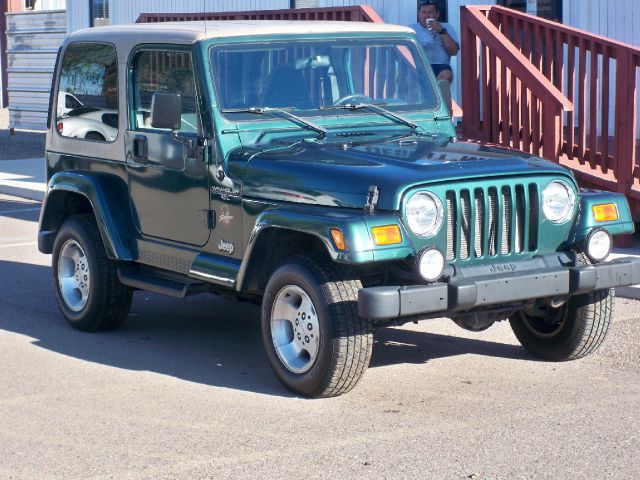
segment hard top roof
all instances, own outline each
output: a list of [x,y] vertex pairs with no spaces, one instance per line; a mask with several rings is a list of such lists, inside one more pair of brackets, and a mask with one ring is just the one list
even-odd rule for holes
[[156,41],[190,43],[209,38],[221,38],[258,35],[262,36],[284,34],[324,34],[347,33],[413,33],[412,29],[398,25],[377,23],[357,22],[266,20],[231,20],[229,21],[203,21],[169,22],[131,24],[89,28],[75,32],[68,38],[67,42],[84,40],[112,42],[116,37],[118,41],[131,42],[152,42]]

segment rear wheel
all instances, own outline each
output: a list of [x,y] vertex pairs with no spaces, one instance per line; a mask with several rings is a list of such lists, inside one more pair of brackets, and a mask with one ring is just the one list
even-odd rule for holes
[[80,215],[72,217],[65,222],[57,233],[53,250],[53,270],[56,297],[60,309],[65,318],[74,328],[84,331],[96,331],[113,329],[122,324],[128,314],[132,298],[132,290],[120,283],[117,277],[117,263],[108,258],[93,215]]
[[274,272],[266,288],[262,306],[262,335],[268,359],[278,378],[293,392],[309,397],[330,397],[346,393],[356,385],[368,367],[373,345],[372,322],[357,315],[357,294],[361,284],[348,270],[330,262],[318,261],[305,256],[292,257],[292,258]]

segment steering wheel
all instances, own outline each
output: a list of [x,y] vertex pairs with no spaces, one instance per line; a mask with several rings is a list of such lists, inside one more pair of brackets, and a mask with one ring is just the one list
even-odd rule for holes
[[372,98],[363,94],[350,94],[340,98],[333,103],[334,106],[343,106],[347,104],[354,103],[373,103],[374,101]]

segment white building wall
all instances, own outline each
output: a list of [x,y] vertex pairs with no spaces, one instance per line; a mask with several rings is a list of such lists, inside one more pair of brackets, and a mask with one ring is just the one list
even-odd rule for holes
[[563,23],[569,26],[581,29],[640,47],[640,29],[638,25],[640,21],[640,0],[615,0],[615,2],[605,2],[601,0],[564,0],[563,5]]
[[[288,9],[290,5],[290,0],[138,0],[134,1],[128,0],[110,0],[110,6],[111,24],[123,24],[134,23],[141,13],[190,12],[213,12],[236,11],[282,9]],[[89,0],[68,0],[68,33],[84,28],[89,27]]]
[[[563,4],[563,23],[568,26],[584,30],[635,46],[640,48],[640,0],[616,0],[608,3],[601,0],[565,0]],[[638,112],[636,120],[638,137],[640,138],[640,69],[635,69],[638,80],[636,84],[637,98],[636,112]],[[614,102],[610,102],[609,111],[609,129],[610,135],[614,135]],[[615,63],[613,60],[610,65],[610,92],[615,92]],[[603,69],[599,65],[599,77]],[[601,119],[599,114],[598,125],[600,125]]]
[[39,0],[35,2],[33,10],[37,11],[52,10],[64,10],[66,7],[66,0]]

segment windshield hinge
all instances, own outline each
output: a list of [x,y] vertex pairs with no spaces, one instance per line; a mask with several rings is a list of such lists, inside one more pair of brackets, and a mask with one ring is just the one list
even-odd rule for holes
[[374,211],[378,201],[379,197],[379,189],[375,184],[369,187],[365,204],[364,209],[365,213],[372,214]]

